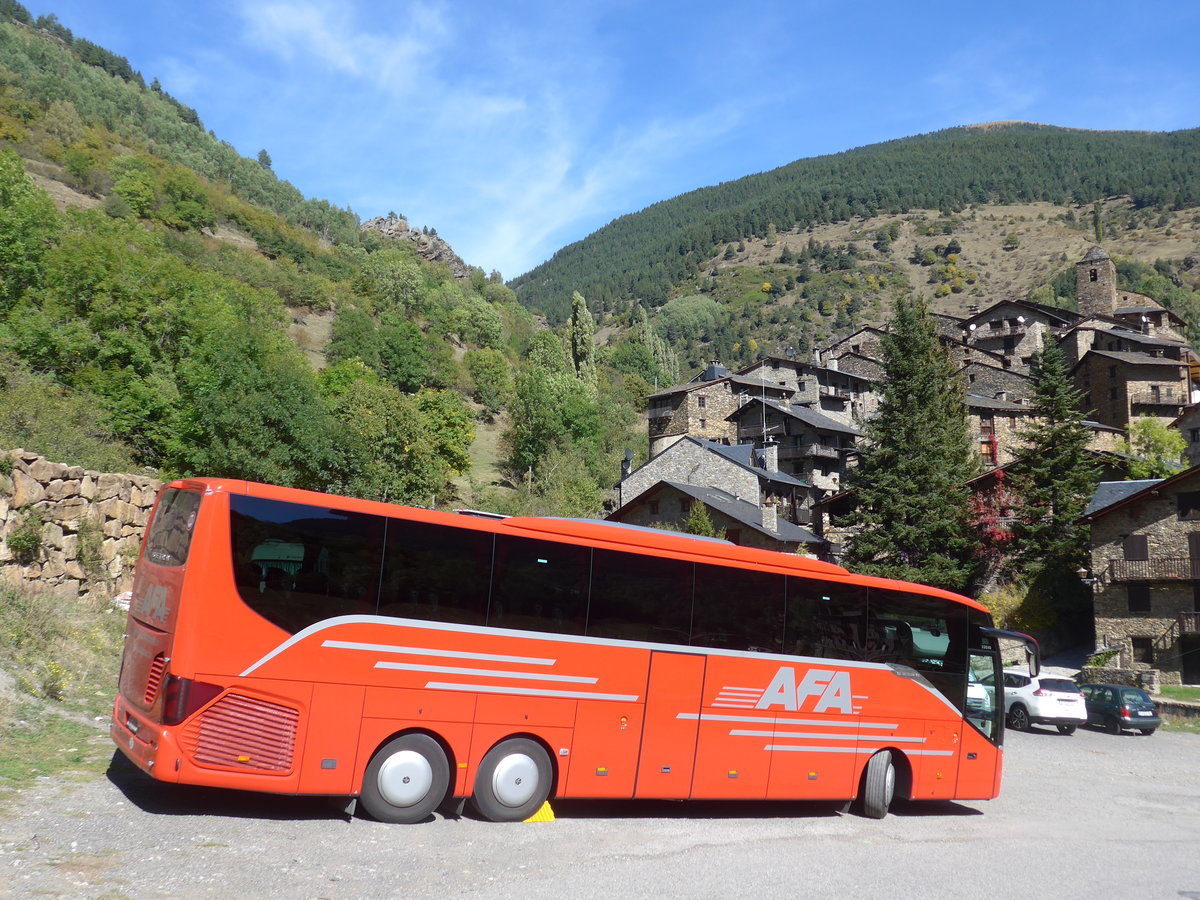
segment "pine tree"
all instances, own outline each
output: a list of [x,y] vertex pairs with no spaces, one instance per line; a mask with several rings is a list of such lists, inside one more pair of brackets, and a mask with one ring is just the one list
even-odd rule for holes
[[970,495],[964,482],[978,472],[979,463],[970,443],[962,385],[921,301],[909,298],[898,298],[889,333],[882,342],[885,379],[878,414],[866,424],[860,465],[853,476],[857,507],[851,521],[860,529],[847,551],[847,563],[861,571],[927,583],[954,590],[965,590],[976,566],[973,558],[978,541],[970,526]]
[[1069,583],[1078,583],[1073,572],[1087,561],[1087,529],[1076,524],[1094,493],[1099,473],[1087,449],[1091,434],[1083,424],[1082,393],[1071,384],[1064,354],[1050,334],[1046,335],[1043,347],[1033,358],[1034,391],[1032,424],[1017,433],[1028,448],[1021,452],[1013,487],[1018,499],[1013,541],[1016,567],[1033,581],[1045,576],[1071,575]]

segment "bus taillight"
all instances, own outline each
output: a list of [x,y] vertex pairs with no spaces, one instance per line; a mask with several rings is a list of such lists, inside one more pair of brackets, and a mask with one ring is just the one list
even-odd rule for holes
[[223,689],[217,685],[169,675],[166,681],[166,688],[163,712],[163,724],[173,725],[183,721],[217,696]]

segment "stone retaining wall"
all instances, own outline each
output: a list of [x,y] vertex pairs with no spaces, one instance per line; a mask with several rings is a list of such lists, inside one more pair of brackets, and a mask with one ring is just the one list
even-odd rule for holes
[[0,576],[9,585],[46,588],[71,597],[98,592],[110,597],[131,587],[134,564],[149,514],[161,482],[145,476],[101,473],[49,461],[36,454],[19,449],[0,452]]

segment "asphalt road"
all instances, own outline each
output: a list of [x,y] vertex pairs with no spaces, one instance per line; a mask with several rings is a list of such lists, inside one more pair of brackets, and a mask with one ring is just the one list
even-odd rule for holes
[[40,781],[0,805],[0,897],[208,897],[313,898],[404,897],[701,897],[1024,898],[1200,898],[1200,735],[1173,733],[1116,736],[1084,730],[1068,737],[1041,730],[1009,734],[1003,795],[991,802],[900,804],[881,822],[860,818],[823,804],[557,803],[556,821],[501,825],[464,817],[405,827],[347,818],[327,801],[165,786],[151,781],[116,757],[106,777]]

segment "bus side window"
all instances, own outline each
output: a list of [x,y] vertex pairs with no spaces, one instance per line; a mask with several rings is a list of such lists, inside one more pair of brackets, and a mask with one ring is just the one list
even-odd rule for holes
[[787,610],[785,622],[785,652],[805,656],[859,660],[864,659],[866,638],[866,588],[791,575],[787,580]]
[[785,611],[784,576],[745,569],[698,564],[696,568],[692,638],[692,645],[775,653],[783,652]]
[[611,550],[598,549],[593,552],[593,561],[587,631],[589,636],[678,644],[688,644],[692,615],[693,563]]
[[491,595],[487,623],[491,627],[507,628],[583,635],[586,626],[591,550],[585,546],[504,535],[496,537]]
[[388,616],[474,625],[486,624],[493,549],[493,534],[486,532],[401,519],[388,519],[379,613]]
[[324,619],[342,615],[375,613],[384,521],[378,516],[235,494],[229,496],[235,582],[244,603],[269,621],[292,633]]

